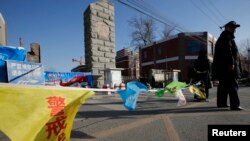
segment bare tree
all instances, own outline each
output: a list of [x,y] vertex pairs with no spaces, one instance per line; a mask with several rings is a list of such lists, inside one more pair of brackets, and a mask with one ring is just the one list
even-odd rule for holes
[[163,36],[162,34],[162,38],[167,39],[169,39],[172,34],[173,36],[174,31],[177,26],[176,25],[174,26],[165,25],[165,27],[163,31],[162,32]]
[[247,40],[243,40],[239,45],[239,50],[241,57],[241,62],[243,77],[250,77],[249,71],[250,69],[250,63],[249,65],[250,61],[249,55],[250,51],[249,53],[250,49],[250,39],[245,39]]
[[245,39],[247,40],[243,40],[240,44],[239,47],[239,51],[244,57],[248,57],[248,50],[250,50],[250,39]]
[[131,43],[136,46],[135,49],[136,50],[137,50],[141,47],[153,42],[155,38],[154,33],[154,31],[156,31],[155,23],[154,23],[153,19],[149,18],[150,17],[145,18],[141,17],[139,18],[135,17],[130,20],[129,21],[129,25],[133,27],[134,29],[134,30],[131,34],[132,38],[132,42]]

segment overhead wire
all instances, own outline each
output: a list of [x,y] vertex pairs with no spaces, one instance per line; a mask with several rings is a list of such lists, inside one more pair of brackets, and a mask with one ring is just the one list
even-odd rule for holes
[[[149,13],[142,10],[143,9],[139,9],[137,8],[138,4],[135,8],[134,4],[133,6],[128,4],[128,3],[125,2],[120,0],[116,0],[126,6],[135,10],[138,12],[140,12],[142,14],[146,15],[155,20],[161,23],[169,26],[172,27],[172,25],[160,19]],[[182,32],[180,29],[176,28],[174,29],[180,32]]]
[[191,3],[199,10],[207,17],[213,22],[211,23],[213,23],[219,27],[221,26],[216,22],[218,21],[216,21],[212,18],[205,12],[197,5],[196,4],[193,0],[190,0]]
[[[132,9],[138,11],[136,12],[140,12],[140,13],[148,16],[159,22],[171,27],[173,27],[176,31],[181,32],[185,32],[179,27],[174,27],[170,24],[166,22],[163,20],[162,20],[155,15],[149,12],[145,12],[144,10],[146,9],[137,9],[140,7],[143,8],[141,7],[143,6],[138,6],[138,4],[132,3],[134,5],[130,5],[132,4],[128,1],[127,1],[128,3],[125,2],[121,0],[116,0],[120,3]],[[195,37],[190,36],[190,38],[192,38],[199,41],[204,44],[206,45],[207,43],[207,41],[202,38],[198,36],[194,35]],[[164,17],[163,19],[165,19]],[[128,4],[129,3],[131,4]]]
[[[174,23],[168,20],[162,16],[154,12],[158,10],[152,10],[154,11],[150,10],[153,9],[152,7],[150,8],[146,8],[149,9],[150,11],[145,10],[144,8],[146,7],[150,7],[150,6],[146,6],[140,5],[143,3],[136,3],[133,1],[133,3],[130,2],[132,1],[132,0],[130,1],[131,0],[127,1],[129,2],[132,4],[134,5],[132,6],[131,5],[127,5],[131,8],[135,8],[133,7],[135,5],[137,7],[141,9],[142,9],[141,13],[148,16],[161,23],[165,25],[167,25],[173,27],[175,26],[171,25]],[[182,31],[181,27],[177,27],[180,29],[176,29],[177,31],[182,32]],[[120,1],[121,3],[121,0],[117,0]],[[144,2],[143,0],[140,1]],[[157,16],[157,17],[155,16],[156,14]],[[145,13],[146,12],[148,13]]]
[[[174,32],[176,26],[177,28],[177,25],[173,23],[161,15],[157,13],[158,11],[153,7],[147,3],[143,0],[128,0],[130,3],[136,6],[149,14],[155,17],[156,14],[158,18],[159,19],[163,19],[161,20],[166,21],[169,25],[164,24],[162,25],[165,25],[165,28],[172,28],[170,29]],[[171,25],[172,26],[168,26],[170,25]]]
[[222,20],[215,12],[215,11],[210,8],[204,1],[205,0],[200,0],[201,2],[210,13],[214,15],[213,17],[216,17],[214,18],[218,20],[216,21],[220,21],[221,24]]
[[167,19],[163,16],[158,13],[157,9],[156,9],[147,3],[146,1],[142,0],[136,0],[138,1],[132,0],[128,0],[131,2],[135,4],[140,7],[142,7],[140,8],[145,10],[143,11],[148,11],[148,13],[150,13],[152,15],[157,15],[158,18],[163,19],[165,20],[163,21],[165,21],[171,25],[172,25],[176,24],[171,21]]
[[211,3],[209,4],[213,6],[215,10],[219,13],[219,16],[220,14],[222,18],[226,21],[228,21],[228,17],[227,19],[220,11],[213,3],[211,0],[208,0],[209,3]]
[[[143,5],[143,3],[146,4],[147,7],[150,7],[150,9],[152,8],[155,14],[155,16],[160,17],[158,18],[162,19],[171,25],[170,28],[174,29],[178,27],[182,32],[184,31],[188,31],[186,30],[185,30],[184,26],[172,20],[173,19],[166,18],[166,15],[163,15],[162,12],[159,12],[158,9],[157,10],[154,6],[153,8],[152,5],[148,3],[144,0],[140,0]],[[166,29],[166,24],[165,27]]]
[[[184,32],[186,31],[182,29],[184,28],[178,27],[178,29],[176,29],[176,27],[174,27],[170,24],[164,21],[166,21],[166,18],[163,17],[162,19],[164,19],[159,22],[163,22],[161,23],[165,24],[171,27],[175,28],[176,31],[183,32]],[[189,36],[189,37],[199,41],[203,43],[203,44],[207,44],[207,41],[200,37],[200,36],[192,35],[195,37]],[[162,17],[158,15],[160,14],[153,15],[155,14],[151,14],[151,17],[152,15],[154,19],[158,21],[160,21],[158,20],[162,18],[156,18],[156,15],[158,17]],[[141,13],[144,14],[146,13]]]
[[147,7],[150,7],[150,9],[155,9],[153,10],[155,14],[154,15],[160,18],[161,19],[162,19],[167,22],[170,23],[171,23],[173,29],[175,26],[179,27],[180,30],[181,28],[182,32],[187,31],[185,32],[189,31],[185,28],[184,27],[183,25],[179,24],[178,24],[175,22],[166,18],[166,17],[161,14],[163,12],[160,12],[156,9],[152,7],[153,6],[149,4],[144,0],[139,0],[142,2],[139,4],[147,4]]

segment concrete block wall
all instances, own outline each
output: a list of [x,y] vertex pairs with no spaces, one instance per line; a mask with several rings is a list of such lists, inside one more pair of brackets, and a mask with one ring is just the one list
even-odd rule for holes
[[94,86],[97,87],[102,87],[104,84],[104,69],[107,68],[115,68],[115,57],[116,53],[115,48],[115,36],[114,13],[114,5],[106,1],[98,1],[98,2],[90,4],[88,8],[85,10],[84,15],[84,32],[85,40],[84,38],[85,44],[85,61],[88,71],[92,72],[92,73],[94,77]]

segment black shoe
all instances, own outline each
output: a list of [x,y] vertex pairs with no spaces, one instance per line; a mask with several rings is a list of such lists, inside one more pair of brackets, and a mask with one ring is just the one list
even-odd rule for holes
[[239,111],[240,110],[245,110],[241,107],[237,107],[235,108],[231,108],[231,110]]
[[206,99],[197,99],[198,102],[206,102]]
[[219,106],[216,107],[220,108],[228,108],[230,106],[226,105],[223,105]]

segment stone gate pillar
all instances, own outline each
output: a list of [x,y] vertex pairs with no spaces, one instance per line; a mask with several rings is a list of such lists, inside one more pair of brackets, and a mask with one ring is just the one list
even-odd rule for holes
[[97,87],[102,87],[104,83],[104,69],[109,68],[115,68],[115,38],[114,15],[114,5],[104,0],[102,0],[98,1],[98,2],[90,4],[84,13],[84,30],[85,40],[84,38],[85,44],[85,63],[88,71],[92,72],[94,79],[94,86]]

